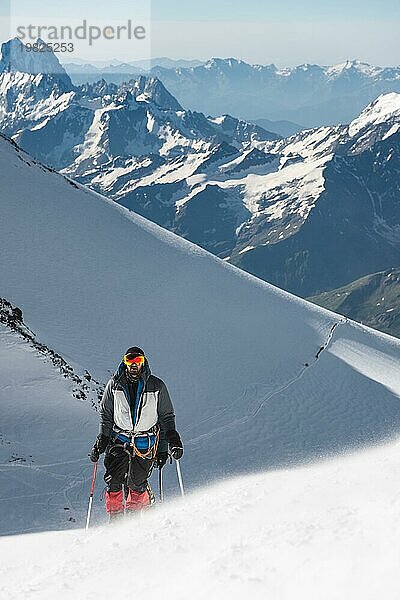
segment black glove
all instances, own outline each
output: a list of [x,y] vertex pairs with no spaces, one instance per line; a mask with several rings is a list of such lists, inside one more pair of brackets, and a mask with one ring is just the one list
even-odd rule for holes
[[166,436],[169,446],[172,457],[176,460],[180,460],[183,455],[183,445],[180,436],[176,430],[170,430],[166,432]]
[[90,459],[92,462],[96,462],[99,460],[100,454],[102,454],[105,450],[107,446],[109,441],[109,437],[104,435],[105,434],[99,434],[97,437],[90,454]]
[[161,469],[164,466],[168,459],[168,452],[164,451],[166,452],[158,452],[155,460],[157,467]]

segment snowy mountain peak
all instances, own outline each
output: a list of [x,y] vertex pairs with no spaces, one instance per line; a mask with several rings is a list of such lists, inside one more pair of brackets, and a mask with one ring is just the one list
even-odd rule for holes
[[164,109],[175,111],[183,110],[182,106],[179,103],[167,90],[160,80],[156,77],[150,77],[140,76],[135,83],[135,95],[138,100],[150,101]]
[[318,73],[323,71],[322,67],[316,64],[306,63],[305,63],[296,67],[291,71],[294,72],[304,72],[302,73],[318,72]]
[[338,65],[338,70],[341,71],[348,70],[353,68],[357,68],[358,64],[361,64],[360,61],[354,60],[346,60],[345,62]]
[[355,60],[348,60],[343,63],[331,66],[325,69],[326,75],[331,78],[339,77],[346,73],[349,74],[349,73],[360,74],[367,77],[373,77],[381,72],[383,69],[379,67],[373,66],[367,63],[353,59]]
[[359,116],[350,123],[349,130],[349,135],[353,137],[359,134],[361,130],[369,127],[383,124],[388,128],[387,137],[396,131],[400,128],[400,93],[391,92],[391,93],[381,95],[364,109]]
[[222,70],[228,70],[240,67],[243,68],[243,67],[248,68],[253,68],[249,64],[242,60],[233,58],[234,57],[226,58],[218,58],[214,57],[208,60],[204,66],[204,68],[209,70],[213,69]]
[[[5,73],[26,73],[32,75],[46,75],[55,77],[59,83],[61,88],[65,90],[70,90],[74,87],[69,76],[54,53],[46,48],[46,51],[38,52],[29,51],[25,45],[16,37],[1,45],[0,74]],[[36,43],[41,49],[47,45],[39,38]]]

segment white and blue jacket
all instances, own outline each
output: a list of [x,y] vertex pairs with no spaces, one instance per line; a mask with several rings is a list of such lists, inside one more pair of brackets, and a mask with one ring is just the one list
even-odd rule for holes
[[135,435],[153,433],[158,426],[160,430],[160,436],[158,448],[159,452],[167,451],[168,446],[165,436],[166,431],[175,430],[175,416],[173,406],[165,382],[151,374],[146,358],[138,381],[136,397],[132,398],[130,393],[124,363],[120,364],[116,372],[108,382],[104,392],[100,408],[100,422],[99,433],[111,438]]

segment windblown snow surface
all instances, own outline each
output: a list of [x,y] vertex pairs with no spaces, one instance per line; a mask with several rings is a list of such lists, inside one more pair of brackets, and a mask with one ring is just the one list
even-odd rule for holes
[[398,456],[400,447],[398,443],[309,467],[237,477],[201,490],[181,500],[162,505],[142,517],[127,518],[122,524],[95,528],[90,531],[54,532],[0,538],[0,594],[10,600],[30,598],[69,600],[73,598],[95,600],[112,597],[120,593],[137,597],[157,597],[175,600],[212,598],[292,600],[298,598],[304,600],[375,599],[397,600],[400,592],[398,573],[400,536],[398,524],[400,509],[398,486]]
[[[122,526],[105,527],[100,495],[102,472],[97,483],[92,531],[45,531],[83,525],[92,468],[86,456],[97,431],[97,414],[89,405],[71,398],[71,386],[13,332],[0,330],[1,484],[0,596],[8,598],[100,598],[119,593],[160,593],[166,598],[241,597],[266,598],[398,598],[399,521],[398,454],[400,423],[399,341],[356,324],[262,282],[98,195],[88,191],[45,169],[9,142],[0,137],[0,201],[1,295],[23,310],[24,320],[40,341],[57,351],[76,369],[86,369],[104,383],[128,346],[135,344],[144,347],[154,372],[165,380],[171,393],[186,451],[181,463],[188,494],[185,501],[175,499]],[[166,468],[167,499],[171,499],[175,483],[173,466]]]

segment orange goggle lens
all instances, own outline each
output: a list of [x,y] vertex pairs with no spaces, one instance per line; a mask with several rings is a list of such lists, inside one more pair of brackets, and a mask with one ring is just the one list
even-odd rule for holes
[[139,366],[143,365],[145,360],[144,356],[140,356],[124,355],[124,364],[126,365],[130,365],[135,364]]

